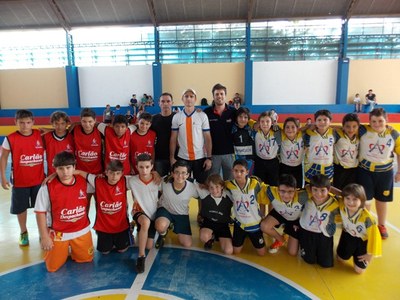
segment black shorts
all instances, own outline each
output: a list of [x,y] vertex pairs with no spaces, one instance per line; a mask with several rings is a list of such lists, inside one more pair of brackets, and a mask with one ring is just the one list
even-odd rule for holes
[[357,170],[357,182],[364,187],[368,201],[374,198],[382,202],[393,202],[393,170],[382,172],[371,172],[359,167]]
[[232,237],[228,223],[220,223],[214,222],[211,220],[207,218],[204,218],[201,228],[207,228],[213,231],[213,235],[214,234],[216,238],[232,238]]
[[12,187],[11,198],[11,202],[10,213],[13,214],[20,214],[24,212],[29,208],[34,208],[36,201],[36,197],[41,186],[40,184],[35,186],[29,187]]
[[303,168],[302,164],[301,164],[297,166],[290,166],[280,163],[279,168],[279,174],[280,176],[284,174],[290,174],[295,177],[297,184],[297,188],[302,188],[304,184],[303,183],[304,179],[303,178]]
[[150,221],[150,226],[148,230],[148,239],[154,239],[156,231],[155,226],[155,222],[148,217],[144,212],[136,212],[133,216],[133,220],[135,221],[137,229],[137,232],[139,232],[141,228],[141,226],[139,222],[138,223],[138,218],[142,215],[146,216]]
[[267,160],[257,157],[256,155],[255,160],[254,175],[260,178],[263,182],[273,186],[278,186],[279,174],[279,162],[278,158]]
[[260,230],[253,232],[247,232],[241,228],[241,227],[234,223],[233,239],[232,241],[233,247],[239,247],[243,246],[246,236],[248,236],[253,244],[254,248],[259,249],[263,248],[265,245],[263,234]]
[[274,209],[272,209],[268,214],[267,218],[269,216],[275,218],[279,223],[278,227],[279,226],[283,224],[284,224],[284,233],[296,239],[298,239],[298,228],[300,227],[298,219],[293,221],[291,221],[287,220]]
[[123,231],[118,233],[107,233],[99,231],[96,231],[98,237],[97,246],[97,250],[101,252],[109,252],[115,248],[117,250],[123,250],[130,246],[130,231],[131,230],[127,229]]
[[156,219],[160,217],[164,217],[168,219],[174,226],[173,232],[177,234],[192,235],[191,227],[190,222],[189,215],[177,215],[169,213],[164,207],[159,207],[157,210],[156,215]]
[[364,270],[367,266],[363,261],[359,261],[357,257],[367,253],[367,241],[363,241],[361,238],[355,237],[343,230],[340,237],[339,243],[337,247],[337,254],[341,259],[346,260],[350,259],[353,255],[353,261],[355,265]]
[[334,169],[333,186],[341,190],[347,185],[351,183],[356,183],[357,177],[357,167],[353,168],[345,168],[339,164],[334,164]]
[[333,267],[333,248],[334,242],[333,237],[327,237],[322,233],[316,233],[308,231],[300,227],[299,231],[299,235],[300,253],[305,262],[312,264],[316,263],[325,268]]
[[187,162],[191,169],[193,174],[193,178],[198,182],[201,183],[205,183],[206,180],[208,176],[208,172],[204,170],[204,168],[203,166],[206,159],[205,158],[194,160],[186,160],[179,157],[178,159],[181,160],[183,160]]

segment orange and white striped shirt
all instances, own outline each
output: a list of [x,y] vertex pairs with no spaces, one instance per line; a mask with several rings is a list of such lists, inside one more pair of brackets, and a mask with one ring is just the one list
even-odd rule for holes
[[207,116],[204,112],[200,112],[194,111],[189,115],[186,114],[185,110],[182,110],[174,115],[172,122],[171,129],[173,131],[178,131],[178,139],[179,149],[178,156],[183,159],[188,160],[195,160],[205,158],[204,147],[205,142],[203,133],[209,131],[210,131],[209,121]]

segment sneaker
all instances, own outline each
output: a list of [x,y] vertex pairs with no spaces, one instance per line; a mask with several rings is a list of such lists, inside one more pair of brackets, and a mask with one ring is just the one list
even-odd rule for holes
[[25,232],[20,234],[19,243],[20,246],[28,246],[29,244],[29,239],[28,232]]
[[136,261],[136,272],[139,273],[143,273],[145,270],[145,259],[146,257],[144,256],[140,256],[142,257],[138,257]]
[[204,249],[207,250],[211,250],[213,246],[213,244],[215,240],[216,239],[212,238],[204,244]]
[[272,254],[277,253],[280,248],[284,245],[284,242],[281,242],[277,240],[275,240],[275,242],[270,246],[268,251]]
[[382,239],[387,239],[389,236],[386,228],[385,225],[378,225],[378,228]]
[[165,240],[166,234],[163,235],[159,234],[159,236],[156,241],[155,246],[156,249],[159,249],[163,247]]

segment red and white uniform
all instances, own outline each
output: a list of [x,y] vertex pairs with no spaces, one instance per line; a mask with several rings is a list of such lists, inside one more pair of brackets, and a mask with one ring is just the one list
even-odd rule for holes
[[41,187],[39,191],[34,209],[36,213],[41,213],[45,212],[47,217],[47,226],[54,231],[57,240],[70,240],[87,233],[90,229],[90,222],[88,216],[88,208],[87,191],[88,185],[86,180],[80,176],[74,176],[74,182],[70,185],[65,185],[57,177],[46,185]]
[[158,195],[160,190],[160,186],[155,184],[152,178],[149,182],[145,182],[140,179],[138,175],[137,176],[133,176],[129,178],[128,182],[128,186],[132,193],[135,201],[133,210],[136,212],[143,212],[152,220],[154,220],[158,204]]
[[[124,135],[120,137],[117,136],[113,128],[107,126],[104,127],[105,145],[105,151],[104,162],[106,167],[110,161],[115,160],[120,160],[124,167],[124,175],[130,175],[130,163],[129,159],[130,147],[130,142],[131,132],[128,128]],[[99,130],[102,131],[100,128],[99,126]]]
[[99,177],[95,177],[93,174],[88,175],[88,180],[91,185],[95,187],[96,199],[96,218],[94,226],[95,230],[107,233],[118,233],[128,229],[129,225],[128,216],[127,191],[127,185],[125,176],[122,176],[115,186],[108,183],[107,178]]
[[96,127],[91,133],[87,134],[85,133],[81,125],[77,125],[72,132],[75,148],[75,154],[77,165],[76,169],[95,174],[100,174],[103,172],[102,155],[102,136],[99,130]]
[[152,130],[148,130],[147,134],[142,135],[140,134],[136,131],[132,133],[130,143],[130,159],[132,168],[134,172],[134,174],[137,174],[136,161],[136,157],[140,154],[141,154],[145,153],[150,155],[153,159],[154,161],[154,155],[155,147],[154,149],[156,138],[156,133]]
[[44,179],[44,147],[40,132],[41,131],[33,129],[32,134],[28,136],[23,135],[17,131],[7,136],[4,140],[2,147],[7,150],[11,150],[12,162],[12,171],[13,185],[16,187],[29,187],[41,184]]
[[63,137],[58,137],[54,131],[46,133],[43,137],[46,151],[47,171],[48,169],[47,176],[55,172],[55,169],[52,164],[54,159],[55,155],[63,151],[66,151],[74,154],[74,143],[72,135],[68,133]]

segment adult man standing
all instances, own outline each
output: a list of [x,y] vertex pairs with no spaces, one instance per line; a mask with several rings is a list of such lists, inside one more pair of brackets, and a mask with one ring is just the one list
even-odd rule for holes
[[212,162],[211,158],[212,148],[209,123],[208,119],[204,112],[196,110],[195,105],[197,97],[195,91],[192,89],[187,89],[183,94],[182,99],[184,106],[183,110],[175,114],[172,121],[170,145],[170,162],[172,166],[176,161],[174,154],[178,144],[179,146],[178,158],[187,161],[193,172],[193,177],[200,183],[204,183],[207,177],[207,171],[211,169]]
[[164,92],[160,97],[159,102],[161,113],[154,115],[152,121],[151,129],[155,131],[157,137],[155,145],[155,158],[154,169],[158,172],[160,176],[164,176],[168,174],[170,170],[170,153],[169,149],[171,133],[171,129],[172,121],[174,114],[172,111],[173,99],[172,95],[168,92]]
[[208,117],[210,125],[210,129],[212,141],[212,167],[209,174],[219,173],[222,170],[224,180],[232,179],[232,175],[231,171],[234,160],[234,152],[232,136],[232,127],[235,117],[235,109],[226,104],[226,99],[227,91],[226,87],[218,83],[212,88],[213,100],[212,106],[207,107],[204,111]]

